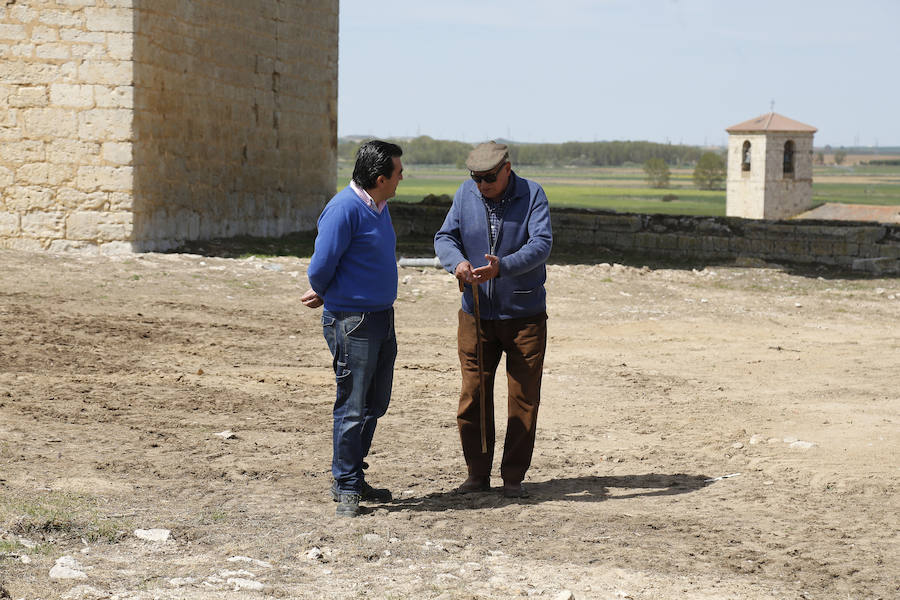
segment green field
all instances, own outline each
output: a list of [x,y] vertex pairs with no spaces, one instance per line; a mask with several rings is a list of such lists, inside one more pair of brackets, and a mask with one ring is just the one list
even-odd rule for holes
[[[641,166],[609,168],[523,168],[516,171],[521,175],[541,183],[547,193],[551,206],[604,209],[625,212],[717,216],[725,216],[725,191],[701,191],[693,185],[692,168],[672,169],[669,189],[647,188]],[[900,167],[827,167],[815,167],[813,193],[815,204],[831,202],[891,205],[900,205]],[[464,170],[449,166],[405,165],[404,179],[399,186],[396,202],[417,202],[427,195],[453,195],[457,187],[469,174]],[[351,169],[344,165],[338,171],[338,188],[345,186],[351,177]]]

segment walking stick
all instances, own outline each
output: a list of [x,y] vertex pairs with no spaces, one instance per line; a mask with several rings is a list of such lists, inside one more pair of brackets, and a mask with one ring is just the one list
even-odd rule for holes
[[[471,285],[473,294],[474,308],[474,314],[476,329],[476,357],[479,380],[480,406],[480,425],[482,453],[487,454],[486,427],[486,411],[484,374],[483,361],[483,353],[481,337],[481,326],[478,284],[472,283]],[[464,291],[464,284],[460,279],[459,284],[460,293]]]

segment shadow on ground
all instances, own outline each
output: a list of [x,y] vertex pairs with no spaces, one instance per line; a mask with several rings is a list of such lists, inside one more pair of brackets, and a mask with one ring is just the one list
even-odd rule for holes
[[487,492],[479,493],[459,494],[454,491],[432,493],[420,497],[402,498],[374,507],[392,512],[403,511],[433,511],[479,509],[514,503],[521,504],[536,504],[552,501],[592,502],[646,497],[675,495],[693,492],[710,485],[707,475],[670,474],[643,474],[618,476],[591,476],[555,479],[526,483],[525,487],[529,495],[523,498],[506,498],[502,496],[500,487],[496,487]]

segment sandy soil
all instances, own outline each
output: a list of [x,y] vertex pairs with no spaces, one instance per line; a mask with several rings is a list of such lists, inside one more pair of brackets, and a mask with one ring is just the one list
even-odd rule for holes
[[[239,260],[180,254],[90,258],[0,251],[0,584],[13,599],[390,598],[495,599],[518,597],[619,599],[894,598],[900,597],[898,339],[900,280],[801,275],[773,268],[650,269],[603,265],[552,265],[549,270],[549,343],[537,447],[529,478],[530,498],[514,502],[492,493],[460,497],[450,493],[465,475],[454,419],[458,387],[455,328],[458,293],[451,277],[439,270],[402,268],[397,318],[400,349],[391,408],[376,434],[368,479],[395,492],[395,502],[370,506],[360,519],[337,519],[328,493],[333,376],[316,312],[300,306],[307,261],[293,258]],[[83,579],[51,579],[50,568],[62,556],[72,556]],[[132,532],[153,527],[171,530],[166,542],[143,541]]]

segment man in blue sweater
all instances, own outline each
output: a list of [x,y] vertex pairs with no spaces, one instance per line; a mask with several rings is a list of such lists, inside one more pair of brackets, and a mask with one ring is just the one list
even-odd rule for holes
[[392,496],[389,490],[374,488],[365,481],[364,469],[378,419],[386,413],[391,395],[394,362],[397,354],[393,306],[397,293],[396,239],[387,205],[402,178],[401,148],[393,143],[375,140],[360,146],[350,184],[331,199],[319,217],[315,249],[308,270],[311,288],[300,298],[304,305],[314,309],[324,304],[322,319],[323,333],[332,356],[337,388],[333,414],[332,497],[337,503],[337,516],[355,517],[360,514],[360,500],[390,501]]
[[[506,145],[489,142],[474,147],[466,162],[471,177],[458,188],[442,227],[435,236],[434,247],[443,267],[467,286],[463,295],[458,328],[458,350],[463,384],[456,418],[469,476],[456,491],[463,493],[489,491],[495,439],[493,399],[494,378],[501,356],[505,351],[508,380],[508,421],[500,472],[503,482],[502,493],[508,497],[526,496],[522,483],[530,464],[534,446],[546,341],[545,264],[551,251],[552,237],[547,197],[539,184],[517,176],[512,170]],[[480,408],[481,384],[476,353],[477,341],[472,290],[479,292],[484,374],[487,453],[482,453]]]

